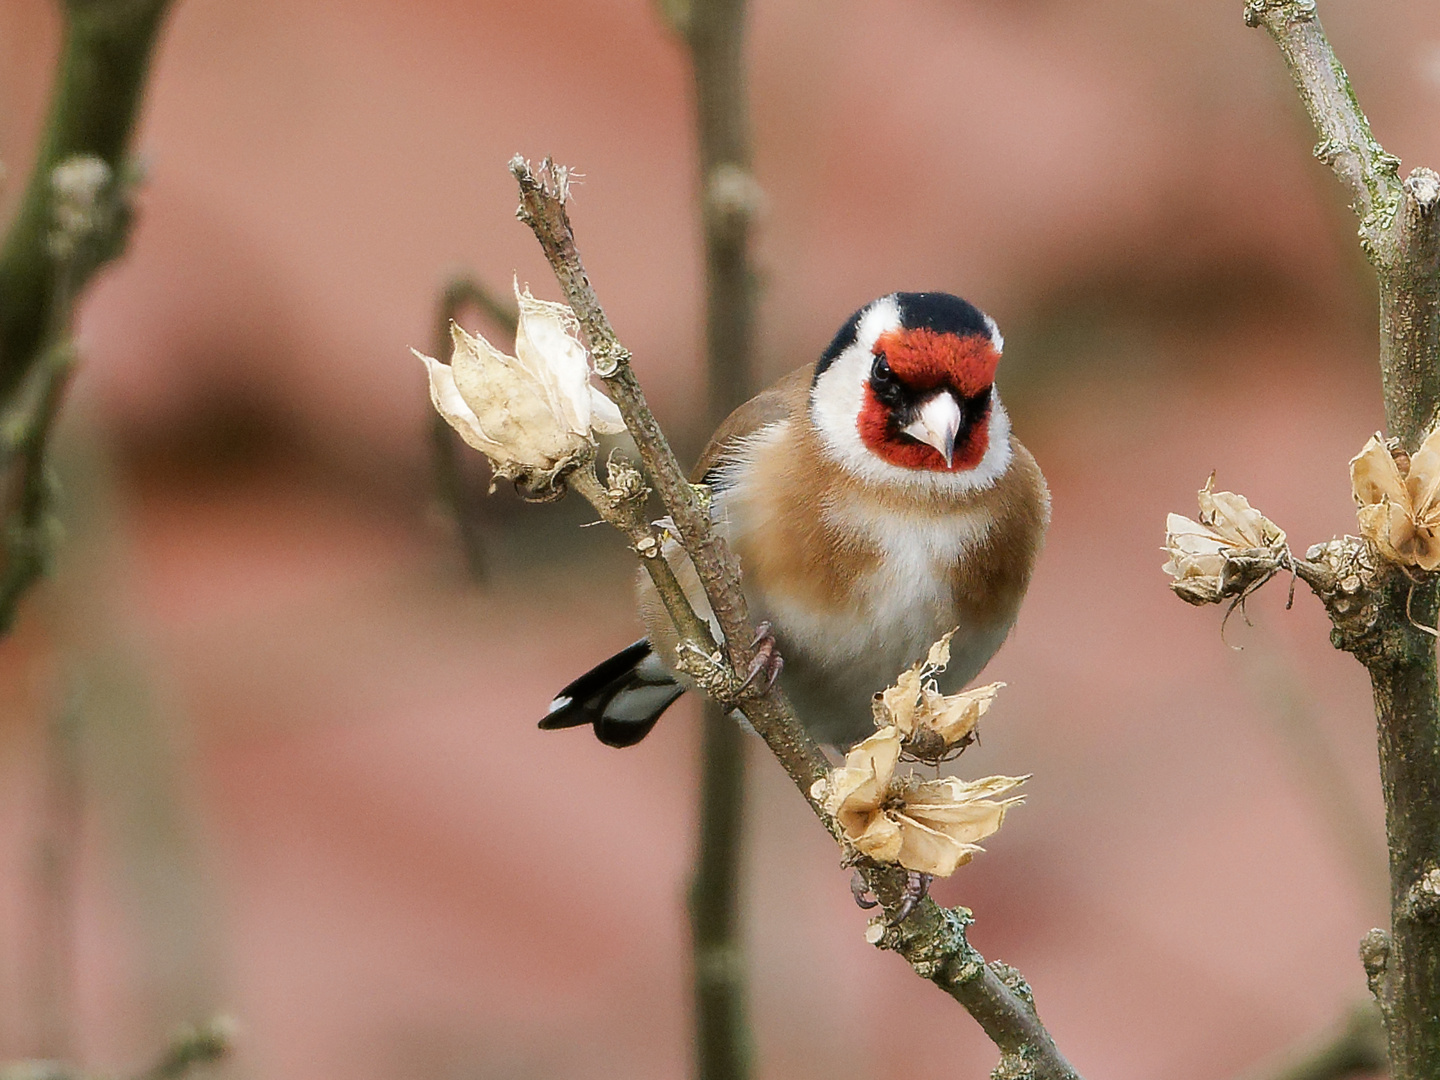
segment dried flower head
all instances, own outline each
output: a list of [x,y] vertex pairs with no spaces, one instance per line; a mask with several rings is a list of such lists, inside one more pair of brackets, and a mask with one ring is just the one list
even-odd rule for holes
[[1395,440],[1385,441],[1377,432],[1349,464],[1361,535],[1388,561],[1433,572],[1440,564],[1440,428],[1430,433],[1413,456],[1403,454]]
[[952,630],[932,645],[926,658],[900,674],[895,684],[875,696],[874,713],[877,727],[895,726],[900,733],[905,753],[926,761],[937,761],[972,742],[976,725],[1005,684],[997,682],[952,695],[939,692],[936,675],[945,670],[949,662]]
[[845,765],[814,785],[811,793],[834,816],[846,839],[860,852],[880,862],[896,863],[907,869],[946,877],[982,850],[978,842],[998,830],[1009,807],[1023,801],[1019,796],[996,800],[1027,778],[996,776],[968,782],[954,777],[924,782],[912,774],[899,779],[893,774],[901,752],[901,733],[891,725],[865,740],[849,751]]
[[1229,491],[1214,492],[1214,474],[1197,494],[1200,512],[1198,521],[1171,512],[1167,518],[1167,533],[1164,549],[1170,557],[1162,568],[1174,578],[1170,587],[1185,601],[1194,604],[1215,603],[1227,597],[1241,597],[1266,579],[1290,558],[1284,532],[1251,506],[1245,497]]
[[613,434],[625,429],[616,405],[590,383],[593,368],[579,336],[579,323],[568,305],[534,299],[527,288],[523,291],[515,285],[519,315],[514,357],[494,347],[483,336],[471,335],[452,322],[451,329],[454,348],[449,366],[412,349],[428,368],[432,404],[468,444],[489,456],[497,477],[512,478],[538,496],[553,493],[556,479],[593,453],[594,433]]

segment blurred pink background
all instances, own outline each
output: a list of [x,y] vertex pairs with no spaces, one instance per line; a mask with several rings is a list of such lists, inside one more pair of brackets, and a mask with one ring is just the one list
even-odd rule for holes
[[[58,576],[29,600],[18,635],[0,645],[0,1059],[41,1053],[58,1014],[78,1060],[115,1071],[145,1062],[174,1025],[225,1009],[241,1022],[234,1075],[292,1080],[674,1077],[689,1069],[685,890],[693,831],[697,717],[688,700],[633,752],[533,727],[559,685],[636,635],[625,552],[574,504],[530,508],[503,491],[484,504],[490,582],[469,585],[450,531],[431,505],[424,378],[407,347],[428,345],[435,291],[449,269],[468,266],[501,291],[515,272],[543,297],[558,293],[531,237],[515,220],[508,157],[552,155],[586,174],[573,213],[591,274],[663,418],[683,446],[699,445],[701,285],[687,63],[645,0],[457,3],[180,0],[160,49],[138,146],[149,170],[129,253],[86,297],[62,464],[69,528]],[[986,674],[1010,683],[960,772],[1033,772],[1027,805],[937,895],[975,908],[980,950],[1021,967],[1059,1044],[1086,1076],[1226,1077],[1325,1027],[1365,993],[1355,944],[1385,916],[1383,834],[1367,680],[1357,663],[1330,648],[1319,604],[1277,580],[1220,634],[1220,613],[1176,602],[1159,569],[1165,512],[1186,512],[1212,468],[1305,546],[1355,528],[1344,463],[1380,423],[1371,281],[1336,185],[1308,153],[1314,140],[1269,40],[1242,25],[1240,5],[1090,0],[755,0],[750,45],[757,175],[768,196],[756,250],[763,277],[761,365],[770,378],[814,357],[850,310],[891,289],[949,289],[985,307],[1007,332],[999,386],[1055,497],[1050,539],[1018,628]],[[983,1076],[996,1055],[969,1017],[895,958],[869,948],[834,848],[756,744],[745,895],[760,1078]],[[1410,167],[1440,159],[1440,18],[1419,0],[1325,0],[1321,12],[1381,140]],[[72,1005],[46,1005],[39,856],[47,830],[45,728],[69,703],[84,726]],[[14,207],[40,124],[59,27],[48,0],[0,5],[0,204]]]

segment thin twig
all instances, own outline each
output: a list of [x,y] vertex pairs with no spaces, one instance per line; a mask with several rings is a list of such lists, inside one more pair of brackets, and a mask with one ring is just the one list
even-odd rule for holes
[[1287,746],[1309,795],[1320,812],[1337,848],[1343,853],[1368,905],[1383,902],[1388,893],[1383,849],[1372,824],[1356,796],[1335,749],[1319,721],[1316,705],[1287,664],[1279,657],[1266,650],[1248,650],[1251,681],[1266,706],[1266,713]]
[[[838,840],[842,834],[812,792],[812,785],[828,773],[828,763],[777,688],[747,694],[738,692],[739,673],[749,665],[752,637],[734,558],[714,531],[696,488],[687,482],[630,369],[627,352],[616,337],[586,275],[564,205],[565,173],[548,161],[537,171],[519,156],[510,163],[522,195],[518,217],[532,228],[587,336],[596,366],[616,401],[709,600],[725,640],[730,664],[718,665],[705,689],[725,706],[741,710],[786,769],[820,819]],[[916,971],[962,1003],[1000,1050],[1002,1073],[1045,1080],[1079,1080],[1036,1015],[1028,987],[1011,968],[989,964],[969,945],[965,932],[972,916],[964,908],[942,909],[927,897],[902,924],[886,928],[877,944],[900,953]],[[905,871],[861,858],[856,865],[889,917],[897,911],[905,891]],[[645,558],[644,562],[671,613],[691,606],[671,574],[668,582],[650,566],[664,558]],[[596,494],[589,470],[575,472],[576,488],[589,499]],[[645,539],[631,523],[628,533],[638,548]],[[606,520],[609,498],[592,499]]]
[[696,613],[667,559],[663,557],[664,535],[647,520],[645,506],[648,491],[639,485],[639,473],[634,473],[634,481],[620,478],[625,469],[617,456],[612,456],[607,475],[608,486],[601,483],[592,464],[582,467],[567,478],[569,484],[592,504],[606,522],[625,534],[652,580],[672,621],[680,634],[682,644],[709,656],[718,648],[709,626]]
[[1330,167],[1351,198],[1352,206],[1369,228],[1383,229],[1381,217],[1395,208],[1400,194],[1400,182],[1397,175],[1398,159],[1386,153],[1375,139],[1351,89],[1347,74],[1336,58],[1316,14],[1314,0],[1252,0],[1245,6],[1245,20],[1249,26],[1262,26],[1273,36],[1320,139],[1314,150],[1316,158]]

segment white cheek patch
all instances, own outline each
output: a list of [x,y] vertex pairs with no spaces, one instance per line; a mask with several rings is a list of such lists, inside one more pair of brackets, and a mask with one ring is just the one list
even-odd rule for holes
[[898,303],[894,296],[888,296],[874,302],[860,318],[855,342],[845,349],[820,376],[811,392],[811,415],[825,445],[842,465],[863,456],[874,457],[873,453],[861,441],[856,424],[861,409],[873,362],[872,350],[880,335],[901,328],[901,316]]
[[[861,439],[857,424],[871,373],[874,343],[884,333],[901,328],[900,306],[893,295],[874,302],[860,318],[856,341],[843,351],[818,378],[811,392],[810,414],[826,454],[854,477],[875,484],[933,491],[942,493],[981,490],[992,486],[1006,472],[1012,457],[1009,420],[996,392],[992,390],[987,449],[980,462],[972,469],[956,472],[942,472],[897,466],[876,455]],[[986,317],[997,352],[1003,344],[997,327]]]
[[984,315],[984,319],[989,333],[992,344],[997,354],[1002,354],[1004,347],[1004,340],[1002,335],[995,320],[988,315]]

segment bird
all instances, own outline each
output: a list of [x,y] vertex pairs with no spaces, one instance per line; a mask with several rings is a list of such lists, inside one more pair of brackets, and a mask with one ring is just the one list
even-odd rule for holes
[[[850,315],[820,356],[737,408],[716,430],[690,477],[709,486],[713,522],[739,558],[742,588],[763,633],[762,658],[783,657],[770,665],[804,726],[819,741],[842,750],[874,732],[871,699],[951,629],[951,662],[940,678],[941,692],[954,692],[975,678],[998,650],[1014,624],[1044,540],[1050,512],[1049,490],[1034,457],[1015,437],[993,381],[1004,343],[996,322],[969,302],[944,292],[896,292],[876,299]],[[576,678],[555,697],[539,726],[548,730],[590,725],[601,742],[618,748],[640,742],[689,684],[673,665],[678,636],[646,575],[640,575],[639,608],[648,635]],[[671,542],[664,549],[700,615],[711,615],[684,551]]]

